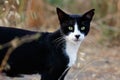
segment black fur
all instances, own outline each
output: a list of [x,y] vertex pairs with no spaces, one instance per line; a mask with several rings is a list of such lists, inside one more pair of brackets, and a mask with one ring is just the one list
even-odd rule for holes
[[[58,17],[60,21],[61,28],[58,30],[52,33],[44,32],[38,32],[25,30],[12,28],[2,27],[0,27],[0,45],[2,45],[10,41],[16,37],[22,37],[26,35],[30,35],[38,33],[41,34],[41,37],[38,39],[31,42],[25,43],[22,45],[18,47],[14,50],[10,56],[10,57],[7,63],[10,65],[10,69],[8,70],[4,70],[2,71],[8,75],[8,76],[12,77],[17,76],[21,76],[21,74],[30,74],[37,73],[41,74],[42,79],[40,80],[58,80],[58,79],[67,68],[68,68],[69,58],[66,54],[65,49],[66,41],[62,38],[65,41],[60,44],[56,41],[59,37],[63,37],[65,35],[61,34],[63,33],[66,35],[67,35],[69,31],[65,28],[69,25],[73,25],[74,21],[77,20],[79,24],[80,25],[84,25],[88,26],[88,30],[89,28],[89,27],[91,19],[90,20],[86,19],[83,20],[85,20],[83,24],[81,22],[83,18],[82,16],[76,15],[69,15],[65,13],[63,15],[63,11],[61,11],[58,7],[57,9]],[[5,49],[0,50],[0,65],[5,55],[8,48],[3,48]],[[60,80],[64,80],[65,74],[66,76],[68,69],[63,76],[62,76]],[[95,12],[91,11],[93,14],[89,15],[92,16],[93,16],[94,13]],[[89,30],[85,32],[86,36]],[[65,14],[67,15],[64,15]]]

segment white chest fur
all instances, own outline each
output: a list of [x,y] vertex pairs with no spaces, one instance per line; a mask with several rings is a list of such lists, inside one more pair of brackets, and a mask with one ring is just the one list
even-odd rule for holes
[[68,65],[69,67],[73,65],[74,64],[75,64],[77,58],[77,54],[80,44],[75,44],[77,45],[67,42],[66,45],[66,51],[67,55],[69,58],[69,64]]

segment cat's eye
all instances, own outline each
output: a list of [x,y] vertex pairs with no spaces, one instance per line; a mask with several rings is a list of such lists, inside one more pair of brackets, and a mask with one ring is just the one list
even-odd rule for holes
[[73,27],[71,26],[68,27],[69,30],[73,30]]
[[81,30],[85,30],[85,26],[83,26],[82,25]]

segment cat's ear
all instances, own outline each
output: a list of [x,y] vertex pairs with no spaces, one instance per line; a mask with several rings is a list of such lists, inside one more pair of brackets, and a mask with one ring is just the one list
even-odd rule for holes
[[63,21],[67,20],[69,15],[63,11],[59,8],[56,8],[57,14],[60,21],[61,22],[65,22]]
[[84,13],[82,17],[83,17],[83,20],[91,21],[94,15],[94,13],[95,9],[92,9],[88,11],[89,12]]

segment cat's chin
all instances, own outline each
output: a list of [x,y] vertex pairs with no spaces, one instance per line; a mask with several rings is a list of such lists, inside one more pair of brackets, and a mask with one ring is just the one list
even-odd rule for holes
[[79,45],[82,41],[82,39],[78,39],[72,38],[73,39],[66,37],[65,36],[65,40],[70,43],[75,45]]
[[74,44],[80,44],[81,42],[81,40],[73,40]]
[[68,42],[72,44],[77,45],[81,43],[81,40],[67,40]]
[[80,42],[80,40],[78,39],[76,39],[72,41],[76,42]]

